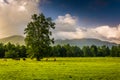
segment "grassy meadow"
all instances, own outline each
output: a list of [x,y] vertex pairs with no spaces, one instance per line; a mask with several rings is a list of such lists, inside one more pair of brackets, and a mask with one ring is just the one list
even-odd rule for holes
[[76,58],[70,57],[72,58],[56,58],[56,61],[54,61],[54,58],[49,58],[49,59],[47,62],[45,57],[42,61],[30,60],[32,59],[26,59],[26,61],[24,61],[21,59],[20,61],[9,59],[7,59],[7,61],[2,60],[4,59],[0,59],[0,80],[120,80],[120,58],[114,57],[116,58],[109,57],[103,58],[103,57],[85,58]]

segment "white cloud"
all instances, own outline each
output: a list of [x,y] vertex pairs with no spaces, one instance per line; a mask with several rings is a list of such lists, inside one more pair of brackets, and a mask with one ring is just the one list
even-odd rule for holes
[[64,15],[66,16],[57,16],[59,17],[55,20],[56,24],[56,28],[53,35],[55,38],[56,39],[73,39],[88,38],[96,38],[101,40],[112,41],[110,42],[120,43],[120,25],[116,27],[104,26],[100,26],[92,28],[94,27],[86,28],[84,28],[80,26],[77,24],[78,22],[76,17],[73,17],[69,14]]
[[120,25],[116,27],[105,26],[101,26],[94,29],[94,31],[97,31],[95,32],[99,34],[99,35],[107,40],[118,43],[120,43]]
[[77,24],[76,26],[77,22],[77,18],[73,17],[69,14],[64,15],[66,16],[58,16],[58,17],[55,21],[56,25],[56,29],[54,30],[58,31],[62,31],[69,32],[77,30],[76,29]]
[[0,38],[12,35],[16,35],[14,34],[18,35],[21,34],[19,35],[23,35],[24,31],[24,29],[29,21],[31,17],[32,14],[40,12],[39,11],[38,6],[39,0],[0,0]]
[[120,26],[116,27],[102,26],[100,27],[95,28],[95,31],[101,35],[107,38],[108,39],[114,38],[118,38],[119,40],[120,36],[119,33],[120,35]]
[[84,35],[84,30],[80,28],[79,27],[78,23],[77,25],[78,21],[77,17],[73,16],[69,15],[71,14],[67,14],[64,16],[57,16],[59,17],[55,20],[56,26],[56,27],[53,33],[53,35],[55,38],[56,39],[75,39],[84,38],[85,34]]
[[77,39],[84,38],[84,34],[83,33],[80,29],[76,30],[75,32],[71,32],[59,31],[54,33],[53,35],[55,38],[56,39]]
[[65,16],[58,16],[58,20],[57,18],[56,22],[65,23],[73,25],[75,25],[77,20],[76,18],[71,16],[70,14],[66,14]]

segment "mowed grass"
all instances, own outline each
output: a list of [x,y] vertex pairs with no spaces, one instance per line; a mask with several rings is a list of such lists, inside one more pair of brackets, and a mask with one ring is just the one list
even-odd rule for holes
[[98,57],[90,58],[81,58],[77,57],[79,58],[56,58],[57,61],[54,61],[54,58],[49,58],[48,62],[47,60],[46,62],[45,58],[41,61],[39,61],[28,59],[25,61],[22,60],[18,61],[10,59],[6,60],[8,61],[3,61],[3,59],[0,59],[0,80],[120,80],[120,58],[113,58],[109,57],[103,58]]

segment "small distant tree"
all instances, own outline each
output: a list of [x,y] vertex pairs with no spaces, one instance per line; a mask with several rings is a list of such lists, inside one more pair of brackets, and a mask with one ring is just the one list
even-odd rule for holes
[[19,56],[17,52],[14,51],[16,50],[9,50],[5,52],[5,57],[8,58],[18,58]]
[[20,57],[26,57],[27,56],[26,53],[26,48],[23,44],[20,48]]
[[112,46],[110,54],[112,57],[119,57],[119,54],[117,48],[119,47],[115,46]]
[[98,53],[98,51],[97,46],[93,45],[90,47],[91,55],[91,57],[95,57]]
[[83,50],[84,57],[90,57],[91,55],[90,49],[89,46],[85,46],[81,49]]
[[54,39],[50,37],[52,34],[51,29],[52,29],[56,28],[54,27],[55,23],[51,21],[53,20],[51,18],[47,18],[42,14],[36,15],[38,14],[34,14],[33,16],[32,14],[32,21],[28,23],[27,28],[25,28],[25,31],[24,29],[26,35],[25,39],[25,43],[26,43],[28,49],[31,49],[29,50],[28,50],[30,55],[33,57],[37,57],[36,58],[38,61],[43,58],[43,57],[45,54],[45,53],[49,48],[51,43],[54,43]]

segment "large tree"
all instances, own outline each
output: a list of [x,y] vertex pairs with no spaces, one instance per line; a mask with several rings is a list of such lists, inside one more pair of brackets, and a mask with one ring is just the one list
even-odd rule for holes
[[40,60],[45,54],[47,50],[48,52],[51,43],[54,43],[54,39],[52,38],[51,37],[52,33],[51,30],[55,28],[55,24],[50,17],[48,18],[46,18],[42,13],[38,15],[36,14],[32,15],[32,21],[28,23],[27,28],[25,28],[25,31],[24,29],[26,35],[25,42],[29,50],[29,52],[32,57],[36,57],[37,60]]

